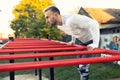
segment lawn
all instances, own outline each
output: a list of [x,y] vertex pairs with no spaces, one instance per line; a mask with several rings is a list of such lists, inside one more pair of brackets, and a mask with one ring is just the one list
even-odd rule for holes
[[[120,65],[116,64],[113,64],[112,62],[110,63],[103,63],[91,64],[90,67],[90,80],[109,80],[113,78],[119,78],[120,76]],[[79,74],[77,70],[76,66],[68,66],[66,67],[61,67],[55,68],[55,80],[81,80],[79,78]],[[46,74],[49,73],[44,71],[45,75]],[[45,77],[50,77],[48,75]],[[63,59],[66,57],[61,58]]]

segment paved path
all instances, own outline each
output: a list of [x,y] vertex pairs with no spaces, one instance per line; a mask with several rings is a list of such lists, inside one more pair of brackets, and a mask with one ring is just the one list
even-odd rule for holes
[[[15,80],[39,80],[37,75],[36,77],[34,74],[28,74],[26,75],[17,75],[15,76]],[[9,80],[9,77],[5,77],[5,78],[0,79],[1,80]],[[44,77],[42,77],[42,80],[50,80]]]
[[[27,74],[23,75],[15,75],[15,80],[39,80],[37,75],[36,77],[34,74]],[[9,76],[7,77],[1,79],[0,77],[0,80],[9,80]],[[42,80],[50,80],[48,78],[42,77]],[[113,79],[108,79],[111,80],[120,80],[120,78],[115,78]]]

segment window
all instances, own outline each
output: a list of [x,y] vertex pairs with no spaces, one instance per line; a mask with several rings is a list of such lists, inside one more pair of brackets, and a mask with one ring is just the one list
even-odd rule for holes
[[119,29],[117,29],[117,33],[119,33],[120,31]]

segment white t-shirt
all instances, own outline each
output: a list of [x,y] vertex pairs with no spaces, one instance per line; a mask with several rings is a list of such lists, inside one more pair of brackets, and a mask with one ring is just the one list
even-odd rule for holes
[[79,39],[80,41],[84,43],[90,40],[93,40],[93,43],[88,45],[94,48],[97,48],[99,44],[99,39],[100,35],[99,30],[99,26],[98,22],[88,17],[82,15],[76,14],[72,14],[70,15],[63,15],[62,18],[62,26],[58,26],[59,29],[64,31],[65,33],[70,35],[74,37]]

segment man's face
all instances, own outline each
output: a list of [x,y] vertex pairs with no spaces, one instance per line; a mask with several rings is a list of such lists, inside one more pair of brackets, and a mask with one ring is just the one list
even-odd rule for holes
[[51,27],[57,24],[57,22],[55,18],[55,13],[54,13],[50,10],[49,10],[45,12],[45,15],[46,23],[50,25]]

